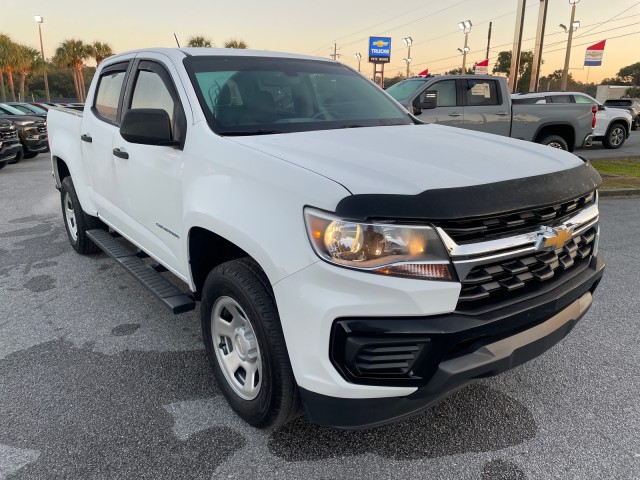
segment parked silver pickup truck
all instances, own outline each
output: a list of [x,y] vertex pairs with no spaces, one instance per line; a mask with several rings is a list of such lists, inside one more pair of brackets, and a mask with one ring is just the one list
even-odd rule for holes
[[387,92],[421,120],[425,122],[441,124],[521,139],[571,151],[577,148],[591,145],[596,111],[589,105],[513,105],[504,78],[486,75],[437,75],[439,76],[414,77],[400,82],[388,88]]

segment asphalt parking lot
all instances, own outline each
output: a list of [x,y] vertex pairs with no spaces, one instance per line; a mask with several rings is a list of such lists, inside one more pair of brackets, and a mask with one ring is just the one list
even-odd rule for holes
[[211,376],[200,339],[199,312],[173,317],[140,285],[103,254],[81,257],[69,247],[61,217],[59,196],[54,187],[47,154],[4,168],[0,173],[0,425],[0,479],[210,478],[257,479],[511,479],[640,479],[640,303],[638,299],[640,260],[640,199],[602,199],[601,247],[608,267],[590,311],[567,338],[540,357],[505,374],[466,387],[422,415],[394,425],[371,431],[345,432],[316,427],[301,419],[277,430],[258,431],[240,422],[227,406]]

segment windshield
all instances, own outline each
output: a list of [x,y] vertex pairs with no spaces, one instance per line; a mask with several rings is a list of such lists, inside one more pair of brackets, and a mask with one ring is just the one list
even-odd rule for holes
[[393,85],[386,90],[388,94],[389,94],[399,102],[403,102],[407,100],[414,92],[424,85],[425,81],[421,79],[414,80],[410,80],[402,81]]
[[408,114],[387,97],[381,89],[365,78],[345,66],[331,62],[273,57],[252,57],[194,56],[185,58],[184,62],[210,126],[216,133],[223,135],[250,135],[284,133],[343,128],[412,124]]
[[14,108],[19,110],[23,113],[30,114],[44,114],[48,113],[46,111],[35,106],[17,105],[12,105]]

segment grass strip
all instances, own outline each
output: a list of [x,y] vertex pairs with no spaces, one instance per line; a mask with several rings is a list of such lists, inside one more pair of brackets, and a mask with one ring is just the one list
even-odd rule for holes
[[592,160],[591,163],[601,175],[604,182],[602,188],[606,189],[627,188],[640,188],[640,158],[634,157],[622,157],[603,160]]

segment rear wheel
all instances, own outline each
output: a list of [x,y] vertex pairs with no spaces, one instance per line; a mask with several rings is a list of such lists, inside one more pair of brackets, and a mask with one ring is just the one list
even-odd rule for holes
[[254,427],[262,428],[280,426],[297,417],[301,411],[299,393],[294,379],[272,290],[264,273],[256,263],[247,257],[218,265],[208,276],[202,292],[201,319],[204,344],[216,380],[229,404],[239,416]]
[[622,124],[618,123],[613,123],[609,128],[603,140],[603,147],[610,149],[617,149],[621,147],[624,143],[626,139],[626,130]]
[[82,209],[75,190],[71,177],[65,177],[61,183],[61,202],[63,218],[69,241],[76,252],[83,254],[90,254],[99,252],[101,250],[87,237],[86,232],[91,229],[104,228],[104,224],[97,218],[86,214]]
[[538,143],[555,148],[561,149],[567,151],[569,150],[567,143],[564,138],[557,135],[547,135],[541,139]]

